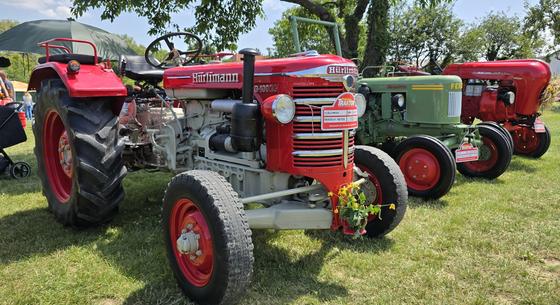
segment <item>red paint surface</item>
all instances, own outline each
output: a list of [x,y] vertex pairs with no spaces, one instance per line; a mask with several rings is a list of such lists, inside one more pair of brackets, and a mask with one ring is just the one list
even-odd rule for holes
[[421,148],[413,148],[403,154],[399,160],[399,166],[404,174],[407,185],[410,188],[417,191],[426,191],[435,187],[439,181],[441,174],[441,170],[437,158],[428,150]]
[[59,146],[60,140],[66,133],[65,128],[60,117],[56,111],[52,110],[45,115],[45,122],[43,126],[43,133],[42,137],[43,145],[43,161],[45,165],[45,169],[51,189],[59,202],[65,203],[69,200],[72,187],[72,179],[66,174],[64,169],[61,164],[59,156]]

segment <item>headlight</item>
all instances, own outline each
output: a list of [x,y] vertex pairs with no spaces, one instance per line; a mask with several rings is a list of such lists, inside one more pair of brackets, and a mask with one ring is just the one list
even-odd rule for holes
[[355,83],[355,77],[351,75],[345,75],[343,78],[343,84],[346,90],[347,91],[351,91],[354,89]]
[[354,95],[355,101],[357,108],[358,113],[358,117],[362,117],[364,114],[366,110],[367,103],[366,98],[361,94],[359,93]]
[[399,107],[399,108],[403,108],[405,105],[405,98],[403,94],[397,94],[392,97],[393,103]]
[[272,114],[280,123],[285,124],[289,123],[293,120],[296,111],[296,107],[294,102],[291,97],[287,95],[282,94],[277,96],[273,102],[272,107]]

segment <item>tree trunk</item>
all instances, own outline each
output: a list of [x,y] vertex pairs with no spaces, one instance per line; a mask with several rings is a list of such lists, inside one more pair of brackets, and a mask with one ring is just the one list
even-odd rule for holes
[[[368,11],[367,26],[367,41],[363,59],[360,68],[361,69],[367,66],[375,66],[384,65],[387,53],[390,37],[388,30],[390,4],[388,0],[372,0]],[[376,71],[369,70],[372,72],[370,73],[375,73]]]

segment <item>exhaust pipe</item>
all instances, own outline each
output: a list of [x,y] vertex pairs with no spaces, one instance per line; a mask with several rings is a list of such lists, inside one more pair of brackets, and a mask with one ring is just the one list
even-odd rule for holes
[[243,87],[242,89],[243,95],[242,99],[244,103],[253,103],[254,85],[255,58],[255,57],[261,54],[255,49],[250,48],[246,48],[239,51],[239,53],[243,55]]

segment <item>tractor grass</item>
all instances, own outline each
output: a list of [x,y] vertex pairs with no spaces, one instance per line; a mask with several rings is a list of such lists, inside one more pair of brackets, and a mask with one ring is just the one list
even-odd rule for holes
[[[558,105],[543,117],[553,134],[552,145],[548,153],[538,161],[515,156],[507,173],[493,182],[469,180],[459,176],[450,193],[441,200],[426,202],[412,199],[402,224],[392,233],[383,239],[354,241],[339,234],[311,231],[254,231],[255,274],[242,304],[560,304],[560,109]],[[0,304],[187,304],[175,284],[165,257],[160,225],[160,202],[170,174],[140,172],[129,175],[125,180],[127,196],[116,219],[107,226],[90,230],[76,231],[60,226],[48,212],[36,174],[23,182],[0,178]],[[32,133],[28,127],[29,142],[8,150],[15,159],[28,161],[35,167]]]

